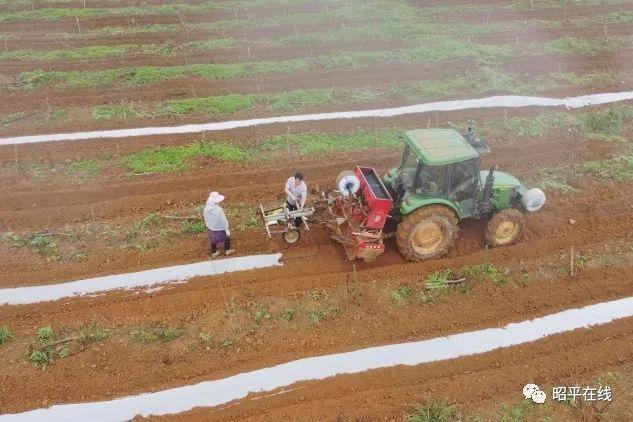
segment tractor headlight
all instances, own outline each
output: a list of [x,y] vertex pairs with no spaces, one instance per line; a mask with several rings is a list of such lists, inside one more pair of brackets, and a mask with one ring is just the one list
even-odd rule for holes
[[529,212],[536,212],[542,208],[546,201],[546,197],[542,190],[534,188],[527,191],[523,196],[521,200],[523,207]]

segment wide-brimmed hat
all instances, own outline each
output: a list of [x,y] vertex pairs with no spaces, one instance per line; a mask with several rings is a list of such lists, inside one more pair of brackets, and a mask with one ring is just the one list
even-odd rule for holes
[[221,202],[225,199],[225,196],[222,195],[215,191],[210,193],[207,203],[213,203],[217,204]]

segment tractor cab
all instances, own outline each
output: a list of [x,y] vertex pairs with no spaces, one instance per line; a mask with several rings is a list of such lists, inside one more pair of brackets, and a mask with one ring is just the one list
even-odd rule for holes
[[390,189],[396,205],[400,207],[402,214],[407,214],[409,209],[418,207],[430,202],[437,203],[438,201],[458,210],[461,218],[470,217],[473,213],[480,184],[480,161],[479,152],[461,135],[452,129],[422,129],[407,131],[402,138],[405,144],[400,166],[391,170],[384,178],[385,183]]

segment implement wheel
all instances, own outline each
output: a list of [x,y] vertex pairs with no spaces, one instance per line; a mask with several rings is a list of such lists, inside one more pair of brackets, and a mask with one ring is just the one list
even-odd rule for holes
[[299,229],[292,229],[283,233],[283,239],[286,243],[291,245],[296,243],[300,240],[301,236],[301,233]]
[[396,237],[399,250],[405,259],[412,261],[419,261],[438,257],[446,254],[455,239],[458,229],[458,222],[453,211],[442,205],[429,205],[421,208],[407,215],[397,227]]
[[503,246],[509,245],[515,242],[523,230],[524,224],[523,214],[519,211],[515,209],[506,209],[495,214],[489,221],[487,225],[485,234],[488,245],[492,247]]

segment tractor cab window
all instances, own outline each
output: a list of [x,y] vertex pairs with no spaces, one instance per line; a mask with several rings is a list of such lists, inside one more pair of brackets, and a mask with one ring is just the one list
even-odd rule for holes
[[415,169],[418,165],[418,159],[416,155],[411,150],[410,146],[407,143],[404,148],[402,159],[401,170],[410,169]]
[[472,198],[473,194],[474,194],[477,171],[476,160],[470,160],[454,164],[452,168],[451,182],[450,185],[449,198],[456,201],[459,201]]
[[417,175],[415,185],[415,192],[424,196],[431,197],[445,196],[447,183],[447,167],[443,166],[430,166],[420,163],[420,164],[417,170]]

